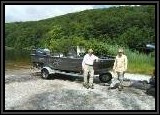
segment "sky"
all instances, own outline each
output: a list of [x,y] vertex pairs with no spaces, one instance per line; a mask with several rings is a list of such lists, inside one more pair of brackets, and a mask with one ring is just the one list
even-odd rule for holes
[[13,22],[36,21],[53,17],[66,14],[69,13],[78,12],[83,11],[89,9],[106,8],[112,7],[114,5],[5,5],[5,23]]

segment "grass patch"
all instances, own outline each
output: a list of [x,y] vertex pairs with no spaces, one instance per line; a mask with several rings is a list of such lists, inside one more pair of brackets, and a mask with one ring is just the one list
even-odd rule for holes
[[126,54],[128,57],[128,72],[135,73],[147,74],[151,75],[152,74],[154,69],[155,69],[155,57],[152,57],[149,53],[149,55],[138,53],[132,52],[128,52],[130,53]]

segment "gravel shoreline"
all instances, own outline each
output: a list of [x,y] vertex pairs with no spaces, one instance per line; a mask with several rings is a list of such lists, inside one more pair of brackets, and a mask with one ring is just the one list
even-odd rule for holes
[[[23,69],[11,70],[5,70],[5,110],[155,110],[155,98],[146,94],[146,89],[148,85],[141,82],[137,81],[137,77],[131,81],[125,81],[124,84],[125,85],[124,90],[120,92],[116,89],[111,90],[107,90],[109,84],[102,84],[96,77],[94,80],[95,85],[95,89],[87,89],[82,86],[83,78],[81,77],[77,77],[58,75],[48,80],[41,79],[41,78],[38,74],[33,75],[28,67]],[[133,78],[133,76],[139,76],[138,74],[134,75],[135,74],[128,74],[128,73],[124,76]],[[141,75],[148,79],[147,76]]]

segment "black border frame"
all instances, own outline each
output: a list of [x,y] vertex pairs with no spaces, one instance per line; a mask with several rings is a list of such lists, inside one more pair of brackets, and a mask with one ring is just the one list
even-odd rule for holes
[[[159,2],[158,0],[150,1],[143,1],[145,0],[137,1],[118,1],[120,0],[106,1],[103,0],[99,1],[75,1],[71,0],[73,1],[1,1],[1,50],[1,92],[1,114],[63,114],[61,113],[66,114],[139,114],[159,114],[159,51],[160,53],[159,48]],[[155,71],[157,76],[156,77],[156,83],[157,83],[155,100],[156,102],[156,106],[155,110],[113,110],[115,111],[108,110],[102,111],[104,110],[79,110],[75,111],[69,110],[65,111],[61,110],[5,110],[5,104],[4,106],[5,101],[4,98],[5,90],[4,92],[5,82],[5,60],[4,62],[5,59],[4,54],[5,56],[4,44],[5,44],[3,39],[5,38],[4,33],[5,29],[5,7],[3,6],[8,5],[16,5],[14,4],[19,5],[37,5],[52,5],[50,4],[55,5],[77,5],[105,5],[103,4],[111,5],[109,4],[115,5],[126,4],[124,5],[131,4],[129,5],[149,4],[156,5],[155,10],[156,8],[155,15],[156,13],[155,17],[156,21],[155,22],[156,27],[155,30],[156,44],[155,42],[156,47],[155,62]]]

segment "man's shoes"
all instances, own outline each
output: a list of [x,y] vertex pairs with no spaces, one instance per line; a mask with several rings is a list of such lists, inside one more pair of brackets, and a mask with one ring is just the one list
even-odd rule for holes
[[89,85],[88,83],[83,83],[83,86],[88,89],[90,89],[88,88],[94,89],[94,85],[92,84]]
[[120,91],[124,90],[123,89],[123,86],[119,86],[118,89]]
[[89,89],[89,85],[87,83],[83,83],[83,86],[88,89]]
[[95,89],[94,88],[93,84],[92,86],[90,86],[91,89]]
[[86,85],[86,88],[89,89],[89,85]]
[[114,87],[109,87],[108,90],[114,89]]
[[94,89],[94,85],[93,84],[89,84],[89,87],[92,89]]
[[118,88],[119,91],[122,91],[122,88]]

